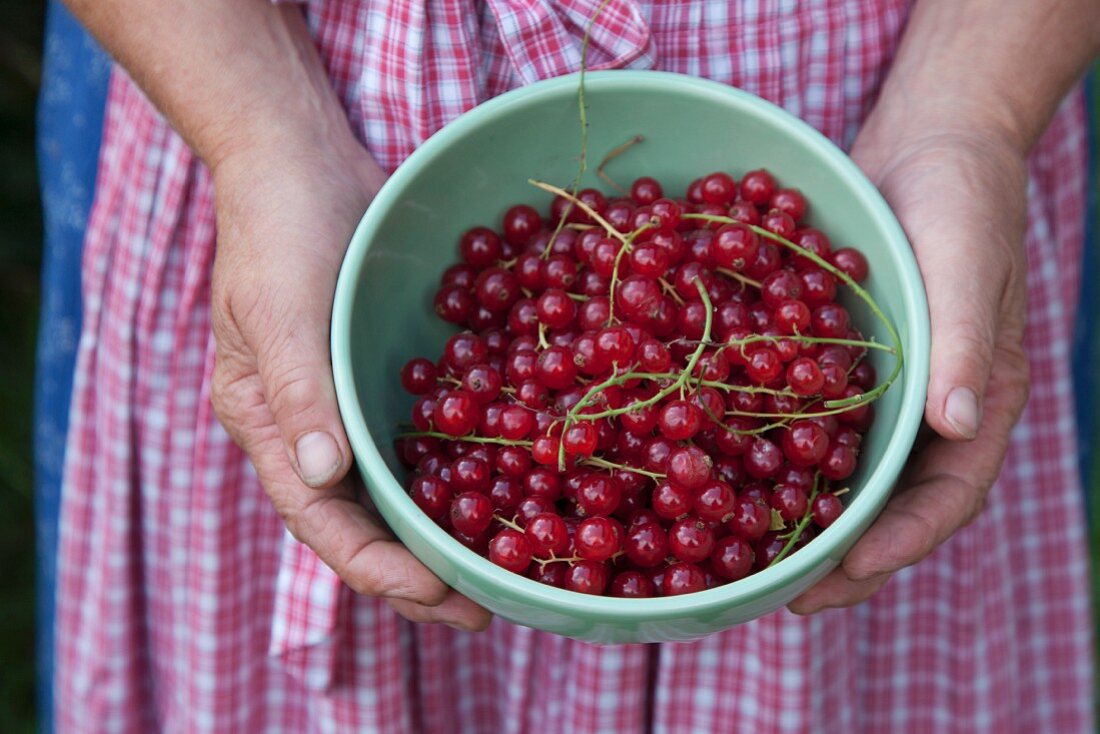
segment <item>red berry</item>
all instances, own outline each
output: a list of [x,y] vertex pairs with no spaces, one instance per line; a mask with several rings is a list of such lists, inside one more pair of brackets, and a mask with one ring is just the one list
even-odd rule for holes
[[751,546],[746,539],[736,536],[728,536],[717,541],[711,557],[711,565],[715,573],[722,578],[729,581],[733,581],[743,578],[751,571],[754,561],[754,554]]
[[728,529],[737,536],[750,540],[755,540],[763,537],[768,530],[770,523],[770,513],[767,506],[752,499],[747,498],[743,495],[735,505],[733,516],[727,523]]
[[636,274],[653,279],[663,276],[670,264],[668,250],[654,243],[644,243],[634,247],[629,257],[631,271]]
[[510,528],[500,531],[489,543],[489,559],[496,564],[515,573],[523,573],[531,561],[531,552],[529,543],[524,534]]
[[569,590],[580,593],[599,595],[603,593],[608,584],[610,573],[605,563],[588,560],[582,560],[575,563],[565,571],[564,587]]
[[416,505],[432,519],[437,520],[445,515],[451,504],[453,493],[450,484],[440,478],[432,476],[418,476],[412,480],[410,495]]
[[712,480],[703,487],[695,498],[693,506],[695,512],[703,521],[727,521],[732,514],[736,501],[736,496],[731,486],[722,481]]
[[818,463],[824,456],[829,444],[829,438],[825,430],[817,424],[808,420],[801,420],[793,423],[782,433],[782,443],[783,453],[791,464],[802,467],[809,467]]
[[501,437],[511,441],[520,440],[529,436],[535,425],[535,418],[530,409],[520,404],[514,404],[504,407],[501,411],[499,423],[499,433]]
[[628,559],[638,566],[644,568],[653,567],[663,562],[668,554],[668,537],[664,529],[656,522],[646,522],[632,527],[628,530],[624,543],[624,550]]
[[490,464],[483,459],[466,454],[455,459],[451,466],[451,483],[456,490],[460,492],[474,491],[483,492],[488,489],[491,472]]
[[662,593],[666,596],[670,596],[703,591],[706,587],[705,578],[701,569],[693,563],[686,563],[682,562],[670,565],[664,574],[662,584]]
[[522,295],[519,283],[515,275],[511,272],[499,267],[491,267],[481,272],[476,280],[475,287],[476,296],[479,304],[489,311],[495,313],[507,311]]
[[802,518],[806,511],[808,502],[806,494],[802,488],[787,485],[777,485],[774,489],[770,499],[770,505],[785,522],[795,522]]
[[754,382],[762,385],[772,381],[779,375],[782,369],[782,362],[778,353],[774,348],[756,346],[748,355],[745,366],[745,374]]
[[545,512],[537,515],[527,521],[525,532],[533,554],[541,558],[547,558],[551,556],[561,556],[567,551],[569,543],[568,529],[564,520],[554,512]]
[[559,455],[560,439],[549,435],[543,435],[535,438],[532,444],[532,457],[534,461],[545,466],[557,466]]
[[610,592],[611,596],[623,598],[646,598],[654,596],[656,592],[653,582],[643,574],[637,571],[623,571],[616,575],[611,583]]
[[820,528],[827,528],[838,519],[844,508],[839,498],[832,494],[820,494],[814,500],[812,506],[812,510],[814,521]]
[[656,222],[659,229],[665,229],[674,230],[680,223],[682,212],[682,208],[674,201],[666,198],[662,198],[655,201],[649,206],[651,219]]
[[443,357],[443,362],[452,368],[459,374],[477,364],[484,363],[488,356],[488,349],[482,338],[471,332],[460,332],[449,339],[445,347]]
[[444,320],[451,323],[462,324],[468,320],[474,309],[475,303],[474,299],[467,288],[456,286],[444,286],[437,293],[434,299],[434,309],[437,315]]
[[493,507],[489,499],[483,494],[476,492],[464,492],[453,499],[450,509],[450,517],[452,525],[455,529],[472,538],[478,536],[488,528],[493,519]]
[[656,339],[649,338],[642,341],[637,348],[640,365],[643,370],[650,373],[662,373],[667,371],[671,365],[671,355],[667,347]]
[[523,478],[523,488],[526,495],[541,497],[552,502],[560,499],[562,484],[558,474],[552,469],[545,466],[539,466],[530,470]]
[[857,282],[862,282],[868,277],[868,264],[866,259],[860,251],[850,248],[842,248],[832,253],[831,261],[834,266]]
[[635,342],[626,328],[619,326],[605,328],[598,332],[596,339],[596,352],[606,365],[616,364],[622,368],[632,363],[635,349]]
[[763,279],[760,290],[762,300],[773,309],[790,300],[799,300],[802,295],[802,281],[793,271],[781,269],[773,272]]
[[639,205],[650,205],[655,201],[663,196],[663,191],[659,182],[652,178],[648,177],[640,177],[633,182],[630,191],[630,195],[634,202]]
[[501,242],[496,233],[485,227],[478,226],[467,231],[460,240],[459,247],[461,255],[468,264],[477,268],[483,268],[493,265],[501,256]]
[[508,515],[512,514],[523,498],[523,487],[517,478],[505,475],[497,475],[491,482],[488,496],[494,507],[503,514]]
[[487,364],[478,364],[468,368],[462,377],[462,387],[478,403],[485,404],[494,400],[499,396],[503,382],[499,373]]
[[541,294],[536,303],[536,311],[539,321],[551,329],[562,329],[571,324],[576,316],[577,310],[575,303],[563,289],[551,288]]
[[592,516],[602,515],[606,516],[614,513],[622,498],[622,486],[614,476],[600,473],[592,473],[581,483],[576,496],[576,502],[585,515]]
[[436,386],[437,370],[435,365],[429,360],[422,358],[416,358],[406,363],[401,372],[401,379],[402,385],[406,391],[413,395],[423,395],[429,392]]
[[702,198],[706,203],[728,205],[732,203],[737,193],[737,185],[733,178],[724,172],[716,172],[703,177],[701,184],[701,192]]
[[854,472],[856,465],[856,452],[852,447],[834,442],[828,448],[824,456],[817,465],[823,477],[835,481],[846,479]]
[[773,476],[779,469],[783,460],[783,454],[779,447],[764,437],[757,436],[753,440],[743,459],[746,472],[753,478],[765,478]]
[[577,371],[571,351],[565,347],[551,346],[539,355],[536,365],[537,378],[543,384],[552,389],[562,389],[572,385],[576,376]]
[[821,391],[825,384],[825,377],[817,362],[809,358],[802,357],[793,361],[787,366],[786,376],[787,382],[793,392],[799,395],[806,396],[814,395]]
[[503,218],[502,229],[507,242],[518,245],[523,245],[541,229],[542,223],[541,217],[534,208],[526,205],[516,205],[507,210]]
[[712,464],[711,458],[700,448],[693,446],[675,448],[668,457],[667,475],[670,481],[677,483],[688,489],[699,489],[708,481]]
[[562,443],[566,454],[571,456],[590,457],[595,452],[598,438],[596,426],[590,421],[579,421],[566,428],[562,436]]
[[659,413],[657,425],[663,435],[673,441],[689,440],[701,429],[702,417],[698,409],[686,400],[675,400],[666,403]]
[[571,257],[563,255],[553,255],[542,263],[541,269],[544,283],[547,288],[567,290],[572,286],[576,278],[577,272],[576,263]]
[[588,331],[595,331],[604,327],[610,319],[610,304],[608,296],[596,296],[583,303],[578,309],[576,322],[579,328]]
[[436,429],[451,436],[463,436],[473,431],[477,424],[480,416],[480,412],[476,402],[469,393],[461,390],[454,390],[435,403],[432,415],[432,421]]
[[651,499],[652,508],[662,519],[673,520],[683,516],[692,509],[693,499],[693,492],[688,488],[674,482],[666,480],[659,483],[653,491]]
[[807,207],[806,200],[799,190],[791,188],[777,190],[772,196],[769,201],[769,207],[783,212],[788,215],[796,222],[802,219],[805,214]]
[[574,540],[577,555],[586,560],[593,561],[605,561],[621,550],[624,532],[621,526],[615,519],[598,516],[584,519],[578,526]]
[[848,335],[849,321],[848,312],[838,304],[833,303],[823,305],[814,309],[812,313],[812,332],[814,336],[828,338],[844,338]]
[[708,525],[697,517],[689,516],[674,523],[669,532],[669,548],[671,552],[678,560],[693,563],[698,563],[709,557],[714,547],[715,539],[714,533]]
[[528,577],[540,583],[554,587],[563,588],[565,584],[565,578],[568,565],[563,562],[539,564],[539,563],[532,564],[528,571]]

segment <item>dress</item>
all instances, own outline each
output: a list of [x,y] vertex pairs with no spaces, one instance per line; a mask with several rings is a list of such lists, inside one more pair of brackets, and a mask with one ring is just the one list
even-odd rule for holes
[[[215,420],[209,401],[214,352],[208,303],[215,231],[209,175],[126,77],[117,71],[112,81],[98,191],[84,258],[85,315],[66,471],[60,568],[57,712],[64,731],[511,732],[1079,732],[1091,730],[1091,640],[1081,492],[1076,470],[1069,351],[1078,273],[1057,264],[1079,261],[1086,163],[1082,105],[1076,94],[1067,101],[1031,161],[1029,252],[1031,400],[984,514],[924,562],[899,574],[867,605],[804,618],[781,612],[694,643],[598,647],[496,621],[481,635],[404,622],[380,602],[354,596],[309,550],[287,536],[245,458]],[[306,5],[311,28],[354,128],[383,167],[392,169],[439,126],[492,94],[578,68],[583,27],[599,0],[447,2],[314,1]],[[907,14],[904,0],[742,0],[731,3],[610,1],[593,35],[592,66],[667,69],[729,82],[776,102],[847,146],[875,98]]]

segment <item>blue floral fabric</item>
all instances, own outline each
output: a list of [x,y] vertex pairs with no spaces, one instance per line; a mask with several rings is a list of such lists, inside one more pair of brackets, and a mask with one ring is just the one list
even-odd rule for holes
[[[1100,100],[1096,97],[1100,89],[1100,73],[1094,70],[1085,87],[1092,117],[1090,131],[1090,183],[1088,216],[1083,264],[1081,293],[1074,356],[1074,371],[1079,439],[1079,457],[1086,498],[1091,510],[1090,517],[1096,518],[1099,514],[1092,505],[1100,500],[1092,495],[1100,491],[1100,486],[1092,486],[1100,476],[1100,451],[1096,445],[1100,435],[1100,327],[1100,237],[1100,173],[1097,168],[1100,163],[1100,114],[1096,114]],[[1091,527],[1094,536],[1100,533],[1100,527]]]
[[93,195],[110,63],[108,58],[59,1],[53,0],[48,4],[41,91],[38,106],[38,151],[45,229],[42,281],[42,298],[35,399],[36,524],[38,561],[38,607],[37,658],[40,720],[41,732],[52,732],[52,674],[55,571],[59,496],[75,355],[80,329],[80,264],[84,233]]

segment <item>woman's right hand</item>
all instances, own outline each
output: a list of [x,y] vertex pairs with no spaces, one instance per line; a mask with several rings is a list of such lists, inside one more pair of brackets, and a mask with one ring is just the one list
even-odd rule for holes
[[336,279],[345,250],[357,222],[386,176],[369,155],[350,135],[342,142],[314,138],[306,145],[265,150],[251,145],[224,157],[213,167],[218,235],[213,281],[212,320],[217,350],[212,392],[215,412],[232,437],[247,452],[271,501],[293,535],[311,548],[357,593],[385,598],[394,609],[412,621],[441,622],[466,630],[483,630],[491,618],[487,611],[446,586],[367,512],[347,474],[353,461],[336,402],[330,362],[329,325]]

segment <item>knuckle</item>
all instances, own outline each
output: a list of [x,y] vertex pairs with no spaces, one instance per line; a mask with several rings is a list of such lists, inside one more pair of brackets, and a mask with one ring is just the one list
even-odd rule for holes
[[972,321],[960,323],[960,328],[952,336],[951,350],[955,355],[959,355],[983,371],[987,373],[993,362],[993,335],[986,326]]
[[349,571],[346,575],[346,582],[358,594],[374,597],[386,595],[394,586],[394,572],[385,568],[382,564],[375,562],[365,562],[357,561],[357,557],[367,553],[371,544],[367,544],[361,548],[347,565]]
[[989,496],[987,492],[979,489],[975,485],[967,484],[967,490],[970,495],[970,501],[966,509],[966,513],[963,517],[963,523],[958,527],[966,527],[975,523],[982,513],[986,511],[986,507],[989,502]]
[[277,416],[280,422],[292,421],[308,413],[313,407],[319,392],[319,380],[310,366],[298,362],[281,364],[268,374],[268,400],[273,413]]
[[379,570],[374,568],[366,568],[360,570],[354,574],[349,574],[345,581],[354,592],[360,595],[372,597],[382,596],[385,592],[384,581],[383,576]]
[[1003,357],[999,360],[1005,367],[1005,377],[1006,393],[1009,397],[1009,403],[1013,416],[1018,418],[1030,396],[1030,364],[1023,353],[1014,353]]

